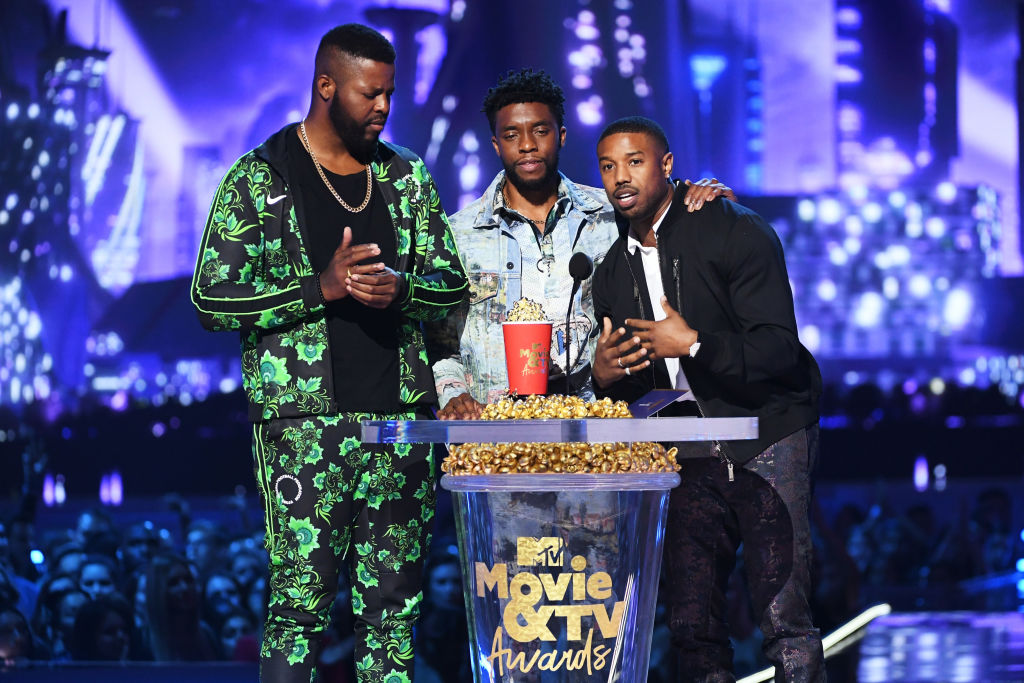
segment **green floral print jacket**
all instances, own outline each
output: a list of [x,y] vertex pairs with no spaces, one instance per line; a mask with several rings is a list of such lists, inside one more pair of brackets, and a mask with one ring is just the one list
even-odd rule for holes
[[[285,135],[294,135],[296,126],[291,124],[239,159],[230,169],[217,190],[203,234],[190,294],[204,328],[211,330],[238,330],[241,334],[243,383],[249,402],[249,417],[254,421],[336,412],[335,395],[344,388],[334,387],[325,311],[306,249],[308,242],[300,203],[296,202],[287,177]],[[421,321],[439,321],[464,299],[467,279],[434,183],[422,160],[409,150],[381,141],[371,170],[389,210],[396,231],[401,289],[393,304],[401,311],[399,402],[408,405],[436,403],[433,377],[425,348]]]

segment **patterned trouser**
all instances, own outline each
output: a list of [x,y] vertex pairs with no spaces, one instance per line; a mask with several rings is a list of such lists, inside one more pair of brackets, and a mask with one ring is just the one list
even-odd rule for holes
[[430,445],[424,444],[361,444],[360,419],[414,419],[412,412],[391,415],[344,413],[339,415],[275,420],[254,425],[255,473],[266,511],[266,543],[270,556],[270,598],[261,656],[261,680],[267,683],[312,681],[322,633],[328,625],[342,561],[348,559],[356,635],[355,658],[357,681],[396,683],[411,681],[413,664],[413,628],[421,602],[422,565],[429,541],[435,503],[435,472]]
[[[735,466],[734,481],[729,482],[727,466],[719,458],[682,459],[681,484],[671,492],[665,548],[672,639],[680,655],[682,681],[713,683],[734,681],[728,625],[725,620],[727,583],[734,567],[737,549],[742,542],[747,581],[754,610],[764,637],[764,653],[776,667],[776,681],[824,681],[824,657],[819,632],[812,625],[809,603],[812,550],[809,520],[811,476],[818,455],[818,426],[798,431],[776,443],[743,466]],[[681,444],[681,451],[688,454],[707,454],[711,445],[704,443]]]

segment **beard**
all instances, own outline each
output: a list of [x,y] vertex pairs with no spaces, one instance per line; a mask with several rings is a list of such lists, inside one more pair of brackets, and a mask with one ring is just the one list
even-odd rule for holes
[[368,125],[375,120],[379,123],[379,116],[363,122],[359,122],[349,115],[342,107],[337,96],[331,99],[328,111],[329,119],[347,151],[359,162],[365,164],[370,163],[375,156],[379,134],[368,130]]
[[556,148],[553,159],[549,162],[545,158],[545,172],[541,177],[534,179],[526,179],[519,175],[518,168],[515,164],[503,164],[507,178],[520,193],[531,192],[546,188],[552,185],[557,185],[560,150]]

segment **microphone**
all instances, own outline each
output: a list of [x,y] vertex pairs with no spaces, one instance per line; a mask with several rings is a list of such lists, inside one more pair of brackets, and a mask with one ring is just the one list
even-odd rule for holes
[[568,269],[573,281],[566,317],[565,338],[565,351],[566,359],[565,373],[567,394],[571,392],[569,387],[570,367],[570,322],[575,296],[583,281],[592,275],[594,268],[593,262],[589,256],[582,252],[575,252],[570,259]]
[[594,269],[593,260],[583,252],[577,252],[572,255],[569,264],[569,272],[574,281],[574,294],[582,281],[590,277]]

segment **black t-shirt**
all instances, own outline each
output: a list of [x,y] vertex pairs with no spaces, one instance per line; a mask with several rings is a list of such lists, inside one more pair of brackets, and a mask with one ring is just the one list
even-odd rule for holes
[[[394,308],[376,309],[359,302],[350,295],[343,299],[327,303],[327,317],[335,393],[339,412],[396,412],[399,408],[399,314]],[[300,194],[305,231],[309,241],[307,251],[314,270],[319,273],[325,269],[341,242],[344,226],[352,229],[352,244],[375,243],[380,247],[380,255],[361,263],[383,263],[394,270],[397,262],[396,232],[385,201],[375,183],[368,206],[359,213],[353,213],[343,208],[324,183],[296,131],[288,137],[287,148],[293,191]],[[364,171],[348,175],[336,175],[324,168],[324,173],[342,199],[353,208],[361,205],[366,194],[367,176]]]

